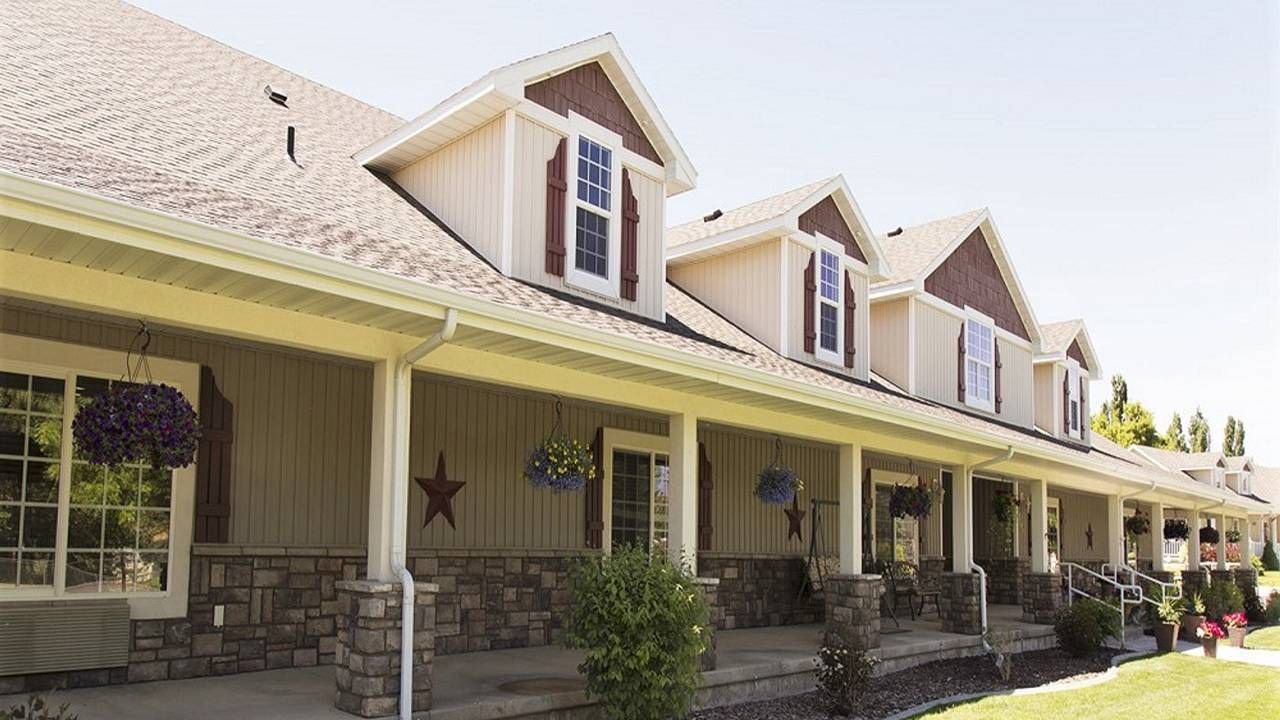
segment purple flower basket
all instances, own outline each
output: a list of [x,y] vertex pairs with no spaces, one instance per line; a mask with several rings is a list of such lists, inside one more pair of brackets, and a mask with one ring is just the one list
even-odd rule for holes
[[200,434],[197,415],[183,394],[175,388],[164,384],[132,384],[120,382],[113,384],[109,391],[93,398],[77,412],[72,428],[74,440],[79,453],[93,464],[115,467],[127,463],[148,463],[156,469],[185,467],[193,462]]
[[590,448],[576,440],[562,437],[551,437],[544,441],[531,452],[526,461],[523,476],[533,487],[548,487],[557,492],[568,491],[581,491],[588,481],[595,478],[596,473]]
[[894,517],[900,518],[911,517],[919,519],[930,514],[932,503],[931,493],[926,488],[916,485],[895,485],[891,491],[890,500],[890,514]]
[[762,502],[772,505],[784,505],[792,501],[801,485],[794,471],[787,467],[779,464],[772,464],[760,472],[755,489],[755,494]]

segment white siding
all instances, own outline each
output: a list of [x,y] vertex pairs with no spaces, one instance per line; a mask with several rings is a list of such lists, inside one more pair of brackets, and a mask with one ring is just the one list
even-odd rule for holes
[[1055,399],[1061,392],[1055,392],[1055,388],[1060,388],[1061,382],[1056,370],[1056,364],[1050,363],[1042,363],[1035,366],[1034,371],[1034,421],[1036,426],[1045,431],[1056,436],[1059,431],[1059,425],[1060,411],[1056,404]]
[[779,304],[781,274],[779,240],[773,240],[696,262],[668,268],[671,280],[694,295],[765,344],[777,349],[781,346],[781,308]]
[[515,120],[512,276],[618,307],[655,319],[664,318],[665,261],[664,257],[665,189],[661,182],[628,168],[640,215],[637,242],[637,264],[639,278],[636,301],[609,298],[585,292],[565,283],[564,279],[545,273],[546,165],[553,155],[561,136],[558,132],[518,115]]
[[500,265],[502,204],[503,120],[499,118],[402,169],[393,176],[394,180],[493,264]]
[[[962,407],[973,410],[958,400],[958,370],[957,345],[963,318],[944,311],[931,304],[914,299],[916,314],[916,395],[955,407]],[[1001,381],[1002,412],[997,417],[1005,422],[1031,427],[1033,418],[1033,373],[1031,351],[1005,338],[1000,338],[1000,350],[1003,367]]]
[[870,350],[872,370],[905,390],[909,390],[908,371],[910,338],[909,333],[909,299],[904,298],[872,304],[870,310]]
[[[799,243],[789,240],[787,253],[788,263],[787,272],[788,355],[794,359],[848,373],[849,369],[821,361],[812,353],[804,353],[804,332],[803,313],[804,287],[803,283],[805,270],[813,251]],[[853,278],[857,306],[855,328],[857,334],[855,364],[850,374],[864,380],[869,378],[871,359],[869,350],[870,338],[870,304],[868,300],[868,282],[865,275],[851,270],[850,274]]]

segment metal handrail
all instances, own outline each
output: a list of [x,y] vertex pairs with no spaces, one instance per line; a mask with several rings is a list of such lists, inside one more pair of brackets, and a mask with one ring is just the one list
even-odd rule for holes
[[[1177,583],[1158,580],[1126,564],[1122,564],[1117,569],[1117,581],[1119,571],[1123,570],[1129,574],[1129,585],[1137,585],[1137,577],[1161,588],[1161,599],[1147,597],[1144,588],[1142,600],[1158,606],[1163,598],[1171,596],[1175,599],[1182,599],[1183,587]],[[1172,587],[1173,593],[1170,595]]]
[[[1135,606],[1141,605],[1145,598],[1145,594],[1141,586],[1131,583],[1121,583],[1117,577],[1109,577],[1076,563],[1068,562],[1059,562],[1059,568],[1066,567],[1068,591],[1067,600],[1070,607],[1075,595],[1097,600],[1094,596],[1082,589],[1075,586],[1074,575],[1076,571],[1095,578],[1101,582],[1115,587],[1119,592],[1120,606],[1118,610],[1120,617],[1120,626],[1119,641],[1122,649],[1126,649],[1125,629],[1127,613],[1127,606],[1131,603]],[[1127,595],[1131,592],[1137,593],[1137,599],[1130,601]]]

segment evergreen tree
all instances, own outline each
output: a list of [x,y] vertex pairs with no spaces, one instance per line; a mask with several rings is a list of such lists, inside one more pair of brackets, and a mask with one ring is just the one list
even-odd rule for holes
[[1236,430],[1237,424],[1235,418],[1229,415],[1226,421],[1222,443],[1222,451],[1225,456],[1234,456],[1235,445],[1236,441]]
[[1237,421],[1236,425],[1235,444],[1233,456],[1241,456],[1245,455],[1245,433],[1243,421]]
[[1115,417],[1111,419],[1115,422],[1123,422],[1125,417],[1125,411],[1128,400],[1127,383],[1120,374],[1114,374],[1112,380],[1112,395],[1111,408]]
[[1190,451],[1198,453],[1203,452],[1208,452],[1210,447],[1210,430],[1206,420],[1200,408],[1198,406],[1195,412],[1191,418],[1188,427],[1189,441]]
[[1098,413],[1093,416],[1090,423],[1094,431],[1125,447],[1132,445],[1156,446],[1162,444],[1162,438],[1157,429],[1152,414],[1139,402],[1129,400],[1126,382],[1120,374],[1112,377],[1112,400],[1103,403]]
[[1188,447],[1181,418],[1179,413],[1174,412],[1168,427],[1163,438],[1163,446],[1167,449],[1182,452],[1188,452]]

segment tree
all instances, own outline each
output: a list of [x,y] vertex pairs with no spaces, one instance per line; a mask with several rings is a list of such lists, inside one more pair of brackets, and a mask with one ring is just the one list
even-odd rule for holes
[[1224,429],[1222,444],[1222,451],[1224,455],[1232,456],[1235,447],[1236,439],[1237,424],[1236,419],[1232,416],[1228,415]]
[[1111,407],[1115,415],[1116,422],[1123,422],[1125,417],[1125,407],[1128,403],[1128,398],[1127,383],[1120,374],[1114,374],[1112,380],[1112,394]]
[[1163,447],[1167,449],[1182,452],[1188,452],[1188,447],[1181,418],[1179,413],[1173,412],[1169,425],[1163,437]]
[[1198,453],[1209,451],[1211,438],[1208,424],[1200,408],[1198,406],[1195,412],[1191,418],[1188,427],[1190,451]]
[[1245,447],[1244,443],[1245,433],[1243,421],[1237,420],[1235,422],[1232,442],[1228,445],[1224,440],[1224,454],[1235,457],[1243,456],[1245,453]]
[[1097,414],[1092,417],[1091,426],[1094,431],[1125,447],[1135,444],[1149,446],[1159,445],[1162,439],[1156,428],[1152,414],[1138,401],[1129,401],[1127,384],[1123,377],[1117,374],[1112,377],[1112,399],[1104,403]]

